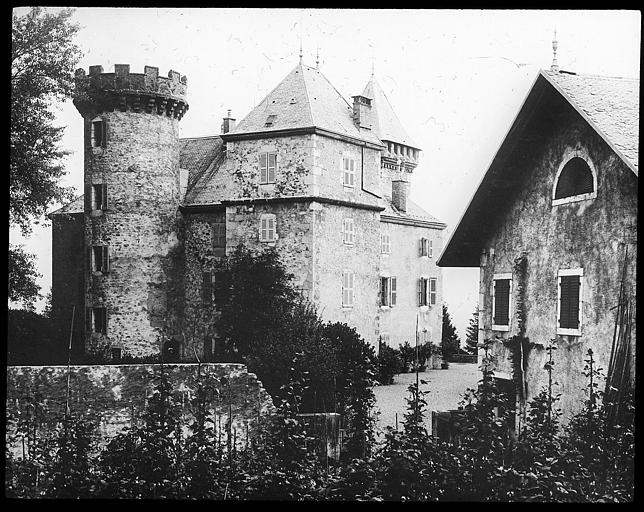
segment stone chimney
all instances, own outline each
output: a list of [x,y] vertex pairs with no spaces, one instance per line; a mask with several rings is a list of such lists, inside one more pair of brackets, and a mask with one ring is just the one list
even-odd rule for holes
[[231,110],[227,110],[227,116],[223,118],[223,120],[221,128],[222,134],[224,134],[234,130],[236,123],[234,118],[231,118]]
[[372,130],[372,110],[371,99],[360,95],[353,96],[353,120],[357,127]]
[[406,212],[406,203],[408,192],[408,182],[403,180],[397,179],[399,180],[392,180],[392,202],[394,206],[398,211],[402,212]]

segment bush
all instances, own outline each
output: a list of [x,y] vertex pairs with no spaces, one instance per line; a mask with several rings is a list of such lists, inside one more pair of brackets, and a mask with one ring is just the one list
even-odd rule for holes
[[377,380],[380,385],[388,385],[393,384],[394,378],[395,375],[402,372],[402,366],[399,351],[381,342],[379,348],[379,352],[376,360],[377,366]]

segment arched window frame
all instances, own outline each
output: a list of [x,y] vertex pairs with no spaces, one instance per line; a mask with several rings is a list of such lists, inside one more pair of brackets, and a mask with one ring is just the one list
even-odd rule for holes
[[[552,189],[552,206],[556,206],[570,203],[597,198],[597,173],[595,167],[586,150],[580,147],[574,148],[575,149],[570,148],[565,152],[556,174]],[[593,180],[593,191],[588,193],[580,194],[559,199],[555,199],[556,191],[560,176],[567,163],[574,158],[580,158],[585,161],[591,171]]]

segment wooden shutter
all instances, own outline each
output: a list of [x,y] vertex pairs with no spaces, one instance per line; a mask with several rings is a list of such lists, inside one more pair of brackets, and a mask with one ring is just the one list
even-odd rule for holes
[[381,276],[380,281],[380,305],[382,306],[387,305],[387,278]]
[[397,281],[396,277],[391,277],[390,280],[391,295],[390,304],[392,306],[396,305],[397,285]]
[[204,305],[210,305],[212,302],[212,277],[211,272],[207,271],[202,273],[202,301]]
[[423,289],[422,291],[423,285],[423,280],[424,279],[420,278],[417,283],[418,307],[423,305]]
[[575,275],[571,276],[560,276],[560,327],[564,328],[579,329],[579,302],[580,280],[579,276]]
[[261,153],[260,156],[260,182],[262,183],[266,183],[268,178],[268,153]]
[[101,130],[102,128],[101,135],[101,139],[100,143],[103,148],[105,148],[107,144],[107,127],[108,125],[105,119],[101,119]]
[[429,281],[429,297],[428,304],[431,305],[435,305],[436,303],[436,279],[434,278],[430,278]]
[[267,174],[268,182],[271,183],[275,182],[276,164],[277,158],[277,154],[275,153],[269,153],[268,156],[268,172]]
[[500,279],[495,281],[495,311],[494,324],[499,325],[509,325],[509,310],[510,288],[510,279]]

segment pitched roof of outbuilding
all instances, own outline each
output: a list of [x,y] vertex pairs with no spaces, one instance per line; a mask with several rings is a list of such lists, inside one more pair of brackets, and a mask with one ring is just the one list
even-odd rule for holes
[[[574,74],[563,72],[555,73],[541,70],[537,75],[520,108],[446,245],[437,261],[438,266],[469,267],[479,267],[481,249],[492,228],[494,216],[503,214],[503,201],[499,201],[499,197],[506,197],[512,187],[517,185],[523,177],[516,166],[506,165],[507,159],[516,154],[516,144],[523,144],[520,153],[524,156],[534,148],[531,142],[535,135],[524,137],[541,107],[545,104],[557,110],[567,106],[579,114],[637,177],[638,169],[639,121],[639,80]],[[547,129],[544,125],[534,129],[540,132]],[[487,222],[480,222],[484,216]]]
[[50,217],[54,215],[68,215],[82,213],[84,212],[84,195],[80,195],[71,202],[56,210],[48,214],[47,217]]
[[394,111],[383,90],[373,76],[365,87],[362,95],[372,100],[373,125],[375,133],[380,139],[401,144],[418,149],[420,148],[407,133]]
[[636,174],[638,173],[639,133],[639,80],[635,79],[576,74],[561,72],[542,71],[543,75],[557,88],[582,115]]
[[229,133],[233,135],[262,132],[269,135],[271,131],[311,127],[315,127],[380,145],[382,144],[373,132],[366,130],[361,130],[353,123],[353,108],[319,70],[300,63]]
[[179,167],[188,170],[189,174],[186,198],[194,193],[194,188],[204,187],[204,177],[211,174],[206,172],[211,167],[214,161],[223,158],[223,142],[220,136],[210,136],[204,137],[180,139],[180,156]]

